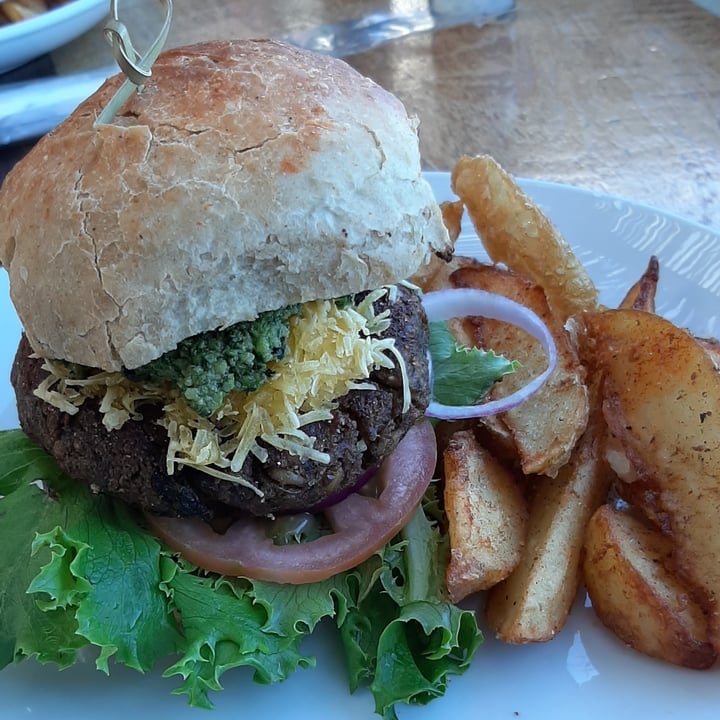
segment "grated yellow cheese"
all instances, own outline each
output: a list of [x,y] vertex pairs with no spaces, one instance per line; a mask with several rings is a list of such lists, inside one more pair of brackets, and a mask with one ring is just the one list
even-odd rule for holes
[[405,364],[392,339],[376,337],[389,327],[389,310],[375,316],[373,304],[391,288],[382,288],[368,294],[359,305],[341,308],[332,300],[320,300],[302,304],[300,313],[290,319],[286,357],[269,365],[273,374],[256,391],[230,394],[221,408],[208,419],[196,414],[175,389],[132,382],[120,373],[98,373],[82,380],[72,379],[63,364],[46,361],[44,367],[50,374],[34,393],[63,411],[74,414],[87,397],[99,399],[104,425],[110,430],[119,429],[127,420],[141,418],[139,407],[145,402],[162,402],[164,412],[161,422],[168,434],[167,471],[171,475],[177,465],[191,466],[213,476],[240,483],[259,491],[237,474],[250,454],[265,462],[268,453],[258,440],[303,458],[327,464],[330,456],[314,448],[315,439],[302,429],[310,423],[331,419],[336,400],[352,389],[375,389],[367,380],[373,369],[399,367],[403,378],[404,412],[410,407],[410,395]]

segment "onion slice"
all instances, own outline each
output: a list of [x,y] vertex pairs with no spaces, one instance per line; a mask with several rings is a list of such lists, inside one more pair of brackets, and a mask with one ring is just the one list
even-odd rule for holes
[[509,323],[522,328],[540,342],[548,358],[548,365],[545,371],[536,377],[523,387],[506,397],[475,405],[457,406],[449,406],[432,399],[426,411],[427,416],[448,420],[454,420],[471,417],[482,417],[504,412],[518,406],[539,390],[547,380],[557,365],[557,351],[554,339],[546,325],[537,314],[523,305],[501,295],[471,288],[458,288],[429,292],[424,295],[422,302],[429,321],[445,321],[456,317],[481,316]]
[[231,525],[225,533],[218,533],[208,524],[200,520],[159,517],[145,512],[145,519],[149,528],[167,546],[200,568],[230,576],[242,576],[265,581],[298,584],[321,581],[358,565],[387,544],[408,522],[420,503],[434,473],[436,461],[436,442],[433,428],[427,420],[422,420],[406,434],[392,454],[385,459],[376,475],[380,494],[377,498],[353,494],[323,512],[334,532],[305,543],[276,545],[269,533],[270,520],[259,518],[244,518]]

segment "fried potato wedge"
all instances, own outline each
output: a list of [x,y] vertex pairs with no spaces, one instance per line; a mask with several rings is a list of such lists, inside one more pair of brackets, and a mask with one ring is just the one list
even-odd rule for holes
[[451,601],[457,602],[469,595],[492,586],[509,575],[519,562],[526,535],[527,509],[522,490],[515,476],[486,449],[479,444],[471,430],[454,432],[444,451],[444,502],[447,519],[451,550],[446,574],[447,588]]
[[453,248],[462,231],[462,220],[464,212],[464,207],[461,201],[444,201],[440,203],[440,207],[442,215],[443,221],[448,231]]
[[675,664],[695,669],[706,669],[716,661],[717,653],[708,639],[707,620],[699,605],[693,600],[689,591],[675,576],[671,569],[673,548],[671,539],[630,511],[618,510],[607,504],[600,507],[591,518],[586,531],[583,573],[586,587],[594,609],[601,621],[623,641],[640,652]]
[[434,427],[437,449],[437,467],[436,476],[444,480],[444,453],[446,448],[457,432],[465,430],[474,431],[476,424],[474,417],[460,420],[438,420],[434,423]]
[[410,278],[410,282],[420,287],[422,291],[426,293],[450,288],[451,284],[449,278],[454,271],[460,268],[477,263],[475,259],[459,255],[453,256],[449,261],[434,255],[429,262]]
[[631,287],[619,306],[620,309],[634,309],[654,313],[655,311],[655,300],[659,278],[659,262],[657,256],[651,256],[648,265],[646,269],[638,281]]
[[464,209],[463,204],[459,201],[445,201],[440,204],[444,224],[448,232],[451,248],[448,254],[433,254],[430,258],[429,262],[419,268],[409,280],[426,292],[437,290],[447,287],[447,276],[462,262],[463,258],[456,259],[454,255],[454,247],[461,232]]
[[[539,477],[530,504],[526,545],[520,562],[510,576],[489,591],[485,610],[487,621],[499,638],[508,643],[542,642],[552,639],[564,626],[577,593],[581,577],[581,555],[586,525],[595,511],[605,500],[612,475],[604,459],[605,424],[599,403],[595,403],[588,425],[570,461],[555,478]],[[594,384],[592,394],[599,392]]]
[[[458,269],[449,276],[453,287],[480,289],[503,295],[532,309],[545,323],[553,336],[558,352],[558,362],[556,368],[540,391],[516,408],[488,420],[485,425],[490,432],[500,422],[507,427],[513,438],[524,474],[555,475],[568,460],[577,441],[587,426],[589,406],[584,368],[567,332],[551,311],[542,288],[518,274],[498,267],[480,263],[475,263]],[[465,318],[462,323],[467,344],[489,349],[521,363],[521,367],[493,387],[491,398],[506,396],[524,385],[547,368],[547,358],[539,342],[519,327],[486,318]],[[459,339],[454,325],[451,329]]]
[[597,362],[605,377],[603,407],[609,429],[621,445],[633,471],[632,492],[645,506],[650,517],[661,518],[673,541],[673,558],[678,576],[698,593],[698,600],[709,617],[709,637],[716,650],[720,652],[720,534],[717,529],[720,509],[720,377],[709,354],[690,334],[657,315],[626,309],[587,314],[586,325],[595,346]]
[[458,161],[451,174],[452,189],[464,204],[490,258],[527,277],[544,288],[551,306],[561,322],[577,312],[596,309],[598,300],[598,292],[589,275],[566,241],[541,210],[520,188],[513,178],[489,156],[465,157]]
[[717,371],[720,371],[720,340],[714,338],[696,337],[697,341],[705,351],[711,359]]

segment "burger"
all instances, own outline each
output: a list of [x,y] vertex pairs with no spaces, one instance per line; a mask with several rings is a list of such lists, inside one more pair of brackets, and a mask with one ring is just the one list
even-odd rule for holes
[[[303,662],[298,643],[323,616],[335,617],[354,673],[351,685],[367,680],[384,715],[400,700],[424,702],[443,691],[447,675],[465,668],[480,638],[472,616],[446,603],[440,584],[444,542],[426,493],[435,466],[434,434],[423,417],[431,397],[427,322],[418,290],[405,281],[435,255],[452,251],[437,203],[421,174],[416,123],[398,99],[338,60],[312,54],[281,43],[264,41],[209,42],[161,54],[147,83],[123,103],[109,122],[98,120],[124,79],[112,78],[14,167],[0,190],[0,257],[24,331],[11,373],[22,431],[5,432],[0,441],[6,462],[34,468],[19,481],[0,486],[0,536],[14,538],[13,563],[21,559],[25,582],[5,583],[0,607],[22,609],[6,613],[3,664],[34,654],[66,666],[84,643],[100,647],[99,668],[111,657],[139,669],[151,668],[162,654],[181,657],[173,667],[193,701],[203,705],[222,672],[236,665],[251,665],[262,682],[276,681]],[[386,652],[399,653],[398,621],[407,630],[407,684],[387,675]],[[119,597],[111,620],[98,599],[114,581]],[[54,647],[28,628],[55,621]],[[423,604],[445,609],[429,623]],[[410,587],[425,587],[422,597],[407,595]],[[424,549],[410,557],[413,542]]]
[[448,237],[430,189],[420,175],[415,126],[396,99],[339,62],[325,60],[274,42],[205,45],[165,54],[154,67],[153,78],[107,125],[95,121],[117,87],[111,83],[83,105],[10,175],[3,191],[2,263],[10,275],[11,296],[26,333],[13,374],[21,424],[75,479],[156,514],[207,519],[239,510],[265,516],[312,507],[341,492],[369,467],[375,467],[425,411],[428,401],[427,329],[417,293],[397,285],[436,252],[448,251]]

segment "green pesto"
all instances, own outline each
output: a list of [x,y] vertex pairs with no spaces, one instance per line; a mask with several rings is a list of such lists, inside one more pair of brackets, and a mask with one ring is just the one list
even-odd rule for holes
[[251,391],[257,389],[270,374],[267,363],[285,356],[289,319],[299,312],[299,305],[293,306],[263,313],[254,321],[241,322],[224,329],[204,332],[181,341],[175,349],[139,368],[125,372],[131,380],[156,384],[170,383],[177,388],[190,406],[201,416],[208,417],[221,406],[231,391]]

